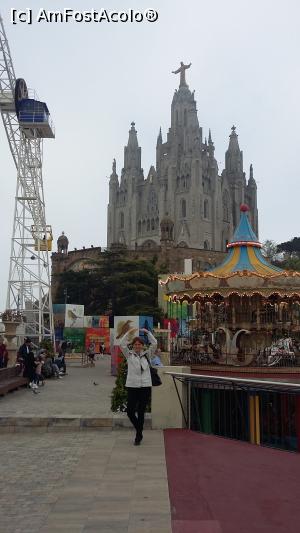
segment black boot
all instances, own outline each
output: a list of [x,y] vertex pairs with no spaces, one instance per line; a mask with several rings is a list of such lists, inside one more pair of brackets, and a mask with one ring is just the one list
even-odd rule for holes
[[137,430],[136,435],[135,442],[134,440],[134,445],[140,445],[141,441],[142,441],[143,437],[142,431]]

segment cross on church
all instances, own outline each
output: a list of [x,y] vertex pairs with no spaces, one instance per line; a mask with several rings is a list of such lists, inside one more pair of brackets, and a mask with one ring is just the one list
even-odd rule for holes
[[180,66],[176,71],[172,71],[172,73],[176,74],[180,73],[180,83],[179,87],[185,86],[186,88],[187,86],[187,85],[185,77],[185,71],[191,67],[191,63],[187,65],[186,65],[182,62],[180,62]]

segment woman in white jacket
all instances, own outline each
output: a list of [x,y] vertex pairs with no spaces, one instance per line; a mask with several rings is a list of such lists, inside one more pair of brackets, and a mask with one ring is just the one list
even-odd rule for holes
[[139,337],[135,337],[131,342],[132,350],[128,348],[128,334],[137,330],[132,327],[120,340],[120,347],[127,361],[128,368],[126,384],[128,395],[127,410],[127,414],[136,431],[136,435],[134,444],[139,446],[143,438],[144,415],[150,396],[152,383],[149,363],[153,355],[157,348],[157,342],[154,336],[147,330],[143,328],[139,331],[144,331],[147,335],[150,343],[150,347],[145,347],[144,340]]

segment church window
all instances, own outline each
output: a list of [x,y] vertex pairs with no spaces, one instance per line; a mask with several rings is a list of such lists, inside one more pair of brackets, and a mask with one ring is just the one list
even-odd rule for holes
[[209,204],[208,199],[205,199],[204,202],[204,217],[205,219],[209,219]]
[[210,248],[210,244],[208,240],[205,240],[204,243],[204,248],[205,250],[209,250]]
[[125,228],[124,227],[124,213],[122,212],[120,212],[119,219],[119,224],[121,229]]
[[160,227],[159,226],[159,219],[157,216],[155,223],[156,228]]
[[150,231],[150,221],[148,218],[147,223],[147,231]]
[[178,126],[179,118],[178,114],[178,110],[176,110],[176,126]]
[[177,180],[177,189],[179,189],[180,183],[180,179],[178,175]]
[[229,198],[228,191],[224,191],[223,196],[223,220],[227,222],[231,221],[230,220],[229,213],[230,212],[229,207]]
[[154,230],[155,228],[155,224],[154,219],[151,219],[151,230]]
[[145,220],[143,220],[142,225],[142,230],[144,234],[145,231],[146,224]]
[[182,218],[186,218],[186,201],[185,199],[181,199],[181,216]]
[[184,113],[184,126],[187,126],[187,111],[185,108]]
[[138,233],[140,236],[141,232],[141,221],[139,221],[138,224]]

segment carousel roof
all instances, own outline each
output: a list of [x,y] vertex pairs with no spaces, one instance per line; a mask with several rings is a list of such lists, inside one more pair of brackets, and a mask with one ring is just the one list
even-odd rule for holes
[[248,216],[249,207],[242,203],[240,210],[241,210],[241,215],[239,223],[235,231],[233,238],[227,246],[228,250],[228,255],[222,264],[209,271],[220,276],[235,272],[244,271],[244,270],[257,273],[266,276],[276,275],[283,270],[270,264],[263,256],[261,252],[261,245],[251,226]]
[[272,265],[264,258],[261,252],[261,245],[250,224],[248,214],[249,208],[242,204],[240,221],[231,241],[227,244],[228,252],[226,259],[218,266],[206,272],[195,272],[189,275],[183,274],[171,274],[164,280],[160,280],[160,285],[165,287],[165,292],[168,297],[175,301],[181,300],[194,301],[201,297],[212,297],[217,294],[225,298],[234,293],[241,295],[249,295],[259,294],[267,298],[275,294],[281,297],[300,297],[300,272],[286,271]]

